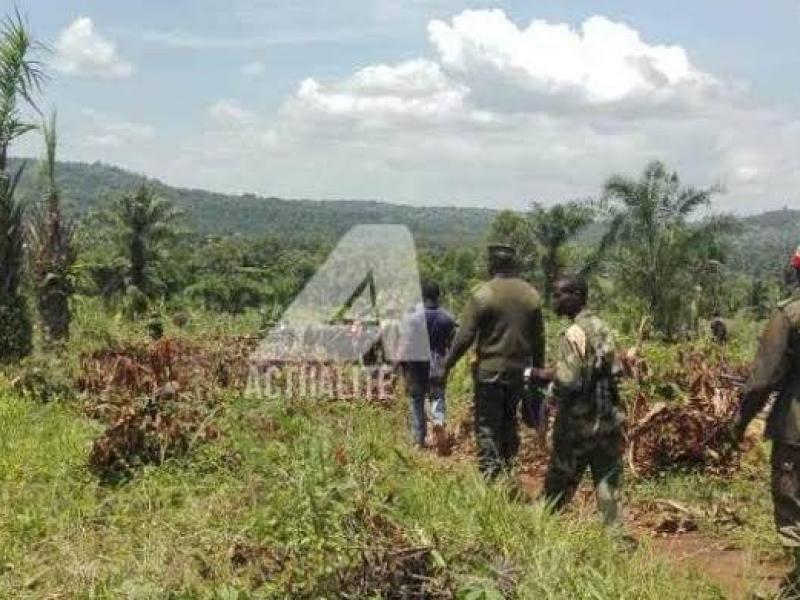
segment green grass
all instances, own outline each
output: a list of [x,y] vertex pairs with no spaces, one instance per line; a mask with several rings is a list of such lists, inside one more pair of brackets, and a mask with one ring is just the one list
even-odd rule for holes
[[[103,426],[84,417],[78,402],[59,401],[44,405],[16,397],[0,378],[0,598],[236,598],[338,597],[332,578],[362,563],[362,552],[414,547],[432,548],[432,573],[466,599],[496,598],[498,589],[511,582],[518,598],[721,598],[723,593],[696,574],[672,569],[646,542],[634,555],[626,552],[617,532],[603,530],[593,519],[573,514],[554,518],[536,504],[519,501],[510,482],[487,487],[473,466],[418,454],[408,446],[405,402],[386,408],[360,404],[261,402],[232,393],[218,399],[216,423],[222,434],[215,442],[197,447],[187,458],[143,469],[124,485],[102,485],[86,468],[88,452]],[[716,480],[694,475],[674,475],[661,480],[631,484],[625,494],[632,504],[668,497],[702,509],[721,503],[741,506],[745,526],[728,531],[710,518],[699,522],[702,531],[758,553],[775,549],[764,463],[752,464],[735,480]],[[75,371],[79,355],[120,341],[145,338],[145,323],[129,323],[103,311],[96,301],[88,301],[78,309],[73,336],[62,356],[64,370]],[[189,327],[179,331],[168,321],[167,334],[189,336],[242,335],[258,329],[258,314],[229,318],[194,313]],[[452,414],[464,412],[470,388],[464,363],[450,388]],[[676,350],[652,344],[646,355],[659,368],[674,360]],[[746,359],[753,346],[747,335],[737,337],[735,355]],[[262,558],[235,561],[240,548],[250,549]],[[558,330],[551,325],[551,342]]]
[[[220,421],[224,434],[218,442],[197,449],[192,457],[141,471],[129,484],[103,487],[85,469],[86,454],[98,427],[81,416],[75,408],[56,403],[43,406],[4,395],[0,401],[0,597],[167,598],[334,597],[324,582],[335,572],[343,572],[358,562],[361,549],[386,544],[373,522],[376,515],[392,524],[407,545],[435,547],[440,570],[449,574],[456,589],[491,592],[497,584],[497,570],[513,572],[519,598],[716,598],[720,593],[697,578],[675,574],[645,551],[628,557],[614,537],[594,523],[548,516],[540,507],[515,501],[508,485],[487,487],[471,467],[450,468],[414,453],[405,443],[404,412],[361,405],[259,403],[230,396]],[[267,575],[258,564],[237,567],[231,560],[231,549],[237,544],[268,548],[286,557],[283,568]]]

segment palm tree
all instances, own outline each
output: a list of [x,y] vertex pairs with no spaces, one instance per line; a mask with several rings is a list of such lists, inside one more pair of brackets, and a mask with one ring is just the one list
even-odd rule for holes
[[33,39],[19,12],[15,10],[14,14],[6,18],[2,26],[2,39],[0,39],[0,171],[5,172],[7,167],[8,148],[13,141],[36,128],[36,124],[26,121],[21,115],[20,104],[26,104],[38,112],[33,96],[40,90],[41,84],[45,77],[42,67],[42,63],[33,57],[45,48]]
[[13,177],[7,173],[7,158],[9,145],[19,137],[36,128],[35,124],[26,121],[21,112],[21,103],[37,109],[32,98],[39,89],[43,76],[40,63],[32,58],[42,47],[32,39],[19,13],[15,13],[5,19],[0,32],[0,362],[10,362],[28,354],[32,346],[32,328],[26,302],[20,291],[24,258],[24,225],[25,211],[22,203],[14,196],[23,170],[22,166]]
[[43,173],[47,188],[43,205],[35,214],[29,228],[29,250],[32,273],[36,291],[38,311],[42,320],[45,337],[50,341],[64,340],[69,336],[70,318],[69,300],[73,292],[72,281],[72,271],[76,258],[73,222],[65,221],[62,214],[60,198],[55,178],[55,164],[57,144],[56,125],[56,116],[53,112],[49,125],[45,123],[43,127],[46,149],[45,159],[43,163]]
[[655,327],[670,338],[676,334],[683,321],[688,296],[699,282],[697,275],[707,262],[718,255],[718,243],[720,235],[731,232],[734,226],[731,218],[713,217],[696,224],[690,220],[701,209],[709,207],[716,188],[702,189],[681,186],[678,174],[669,172],[661,162],[655,161],[648,164],[639,180],[618,176],[611,177],[604,186],[606,200],[610,203],[611,228],[603,242],[604,247],[615,246],[614,266],[619,284],[633,297],[642,299],[653,318]]
[[531,234],[541,248],[541,267],[544,278],[543,290],[545,302],[549,305],[551,300],[555,284],[563,272],[566,265],[565,249],[572,240],[593,221],[594,212],[587,202],[572,201],[547,208],[538,203],[533,203],[528,218]]
[[148,186],[142,185],[136,192],[126,194],[118,198],[108,210],[101,214],[101,218],[115,238],[124,258],[125,264],[124,282],[127,288],[126,293],[140,306],[133,312],[140,312],[146,304],[146,300],[155,297],[162,287],[155,270],[162,257],[163,244],[176,236],[175,224],[180,214],[169,200],[157,197]]

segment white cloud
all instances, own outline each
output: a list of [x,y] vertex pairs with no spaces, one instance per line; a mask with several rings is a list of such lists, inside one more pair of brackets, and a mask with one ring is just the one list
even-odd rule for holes
[[258,77],[262,76],[265,72],[265,67],[263,63],[256,61],[244,63],[240,68],[240,71],[242,75],[250,77]]
[[472,80],[483,77],[493,82],[500,81],[507,87],[520,89],[532,95],[556,96],[570,95],[587,104],[608,104],[638,98],[661,100],[666,96],[680,93],[689,88],[703,89],[713,85],[714,79],[691,65],[686,51],[678,46],[650,45],[642,41],[638,32],[626,25],[598,16],[587,19],[577,31],[564,24],[551,24],[544,21],[533,21],[526,29],[520,29],[499,10],[486,11],[467,11],[455,17],[450,24],[436,19],[429,24],[429,36],[443,66]]
[[128,121],[91,109],[84,109],[80,112],[84,120],[84,129],[88,131],[84,139],[85,145],[92,147],[114,149],[127,147],[151,140],[157,135],[152,125]]
[[[432,19],[427,26],[430,48],[426,55],[390,64],[370,64],[344,77],[329,79],[309,76],[274,116],[229,98],[208,108],[209,128],[185,142],[175,157],[158,165],[157,171],[180,183],[295,197],[383,198],[389,200],[523,208],[532,199],[548,201],[597,194],[606,178],[613,173],[637,175],[647,161],[658,157],[680,172],[686,181],[696,185],[723,184],[729,192],[720,201],[724,209],[778,207],[800,187],[800,115],[756,105],[741,90],[695,64],[689,51],[663,40],[650,41],[629,25],[597,15],[577,25],[539,21],[519,25],[498,10],[465,10],[448,21]],[[384,0],[388,11],[401,0]]]
[[120,57],[117,52],[115,44],[95,32],[92,19],[85,17],[80,17],[62,31],[55,45],[55,53],[53,65],[57,70],[68,75],[101,77],[108,78],[127,78],[133,73],[133,65]]
[[216,102],[208,109],[208,113],[217,124],[228,125],[233,124],[238,125],[251,123],[256,119],[255,114],[251,111],[242,107],[238,101],[231,99],[224,99]]
[[307,79],[301,84],[295,97],[287,107],[288,111],[321,117],[360,119],[378,124],[393,119],[411,118],[429,120],[445,120],[459,117],[465,113],[464,99],[468,90],[448,78],[437,63],[425,60],[404,62],[396,66],[380,65],[365,67],[346,80],[330,85],[323,85],[313,79]]

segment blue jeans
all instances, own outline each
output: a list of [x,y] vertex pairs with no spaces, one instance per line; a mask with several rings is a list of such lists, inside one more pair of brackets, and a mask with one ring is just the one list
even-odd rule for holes
[[444,385],[427,381],[415,381],[410,387],[410,402],[412,421],[412,436],[415,444],[424,445],[427,436],[426,399],[429,395],[432,404],[431,411],[432,420],[435,425],[444,426],[446,418],[446,398]]

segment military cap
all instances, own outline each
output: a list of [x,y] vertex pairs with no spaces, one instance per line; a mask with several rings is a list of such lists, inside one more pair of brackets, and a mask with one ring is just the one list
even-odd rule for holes
[[505,244],[494,243],[489,245],[488,246],[488,253],[490,257],[500,259],[511,260],[515,258],[516,254],[516,250],[512,246]]

